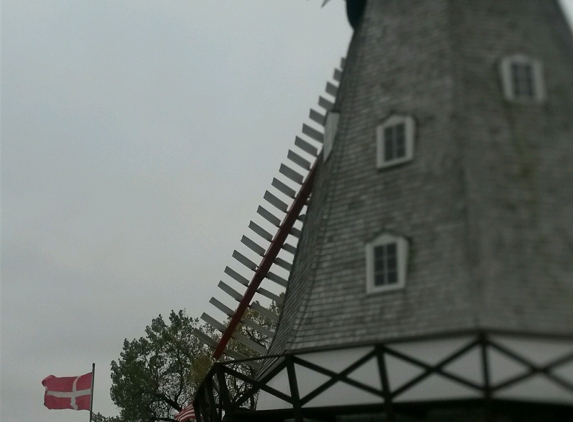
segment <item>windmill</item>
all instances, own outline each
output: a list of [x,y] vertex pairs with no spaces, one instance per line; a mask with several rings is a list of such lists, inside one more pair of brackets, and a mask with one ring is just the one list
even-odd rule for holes
[[[238,251],[232,256],[251,272],[250,279],[228,267],[226,274],[246,287],[241,294],[224,283],[221,288],[239,302],[236,311],[212,301],[230,320],[227,326],[206,315],[204,319],[222,332],[221,339],[204,338],[219,359],[223,353],[257,369],[252,378],[236,371],[228,360],[216,363],[196,395],[195,406],[200,420],[274,421],[303,420],[354,421],[569,421],[573,418],[573,139],[573,38],[557,0],[347,0],[347,14],[355,31],[346,58],[327,86],[328,98],[320,98],[321,113],[311,109],[310,118],[322,131],[306,124],[294,143],[302,152],[290,151],[288,158],[299,170],[283,165],[280,171],[290,185],[276,178],[265,198],[281,215],[259,207],[259,215],[276,228],[274,235],[253,221],[249,227],[267,243],[266,248],[246,237],[241,243],[260,256],[259,265]],[[268,349],[242,338],[236,327],[251,324],[244,314],[248,306],[278,321],[276,332],[264,332],[273,340]],[[282,302],[280,316],[272,315],[252,298],[257,294]],[[226,344],[232,337],[254,350],[255,357],[233,356]],[[229,394],[229,381],[235,379],[248,386],[238,396]],[[263,282],[279,284],[286,289],[284,298],[261,287]],[[246,406],[256,396],[256,407]],[[274,268],[289,272],[280,276]]]

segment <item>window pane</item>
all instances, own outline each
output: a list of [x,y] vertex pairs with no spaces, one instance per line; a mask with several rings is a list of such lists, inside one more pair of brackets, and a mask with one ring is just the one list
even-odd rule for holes
[[385,128],[384,137],[385,140],[392,140],[394,137],[394,127],[392,126],[390,127]]
[[385,161],[393,160],[394,156],[394,127],[389,127],[385,129],[384,134],[384,157]]
[[385,246],[379,246],[374,249],[374,259],[375,257],[374,266],[374,272],[377,276],[379,274],[383,276],[384,276],[385,268]]
[[529,65],[525,65],[524,68],[524,94],[528,96],[529,97],[533,97],[534,95],[533,74],[532,67]]
[[396,159],[406,157],[406,126],[404,122],[396,125],[388,127],[384,129],[384,161],[391,161]]
[[513,87],[513,92],[516,97],[526,97],[530,98],[534,97],[534,90],[533,69],[531,65],[532,64],[524,63],[519,64],[514,62],[511,66],[511,76]]
[[395,256],[397,248],[396,243],[391,243],[393,244],[388,244],[386,247],[387,255],[391,256]]
[[387,263],[387,267],[388,271],[394,270],[395,272],[396,268],[397,262],[395,257],[389,257]]
[[397,283],[397,273],[395,272],[389,272],[387,275],[387,283],[389,284],[393,284]]
[[385,155],[384,157],[385,161],[389,161],[393,159],[394,157],[394,148],[393,144],[392,139],[386,139],[385,142],[385,148],[384,146]]
[[517,97],[521,96],[521,84],[520,69],[520,65],[516,63],[512,63],[512,79],[514,95]]
[[382,274],[378,275],[376,275],[375,278],[374,282],[375,286],[377,286],[384,285],[385,283],[384,279],[384,275]]
[[523,66],[521,65],[515,65],[515,87],[517,95],[521,95],[525,93],[525,79],[524,77],[525,75],[523,71]]
[[396,157],[399,158],[400,158],[405,156],[405,138],[403,137],[398,137],[396,140]]

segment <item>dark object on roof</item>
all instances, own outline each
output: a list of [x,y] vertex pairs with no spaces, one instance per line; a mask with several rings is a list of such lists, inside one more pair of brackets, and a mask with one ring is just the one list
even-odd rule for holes
[[347,16],[350,23],[353,29],[356,29],[363,15],[366,4],[366,0],[347,0],[346,3]]

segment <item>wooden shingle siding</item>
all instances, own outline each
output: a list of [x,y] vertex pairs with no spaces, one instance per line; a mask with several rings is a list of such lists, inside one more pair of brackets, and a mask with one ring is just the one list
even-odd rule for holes
[[[319,164],[318,173],[292,270],[279,325],[269,353],[323,346],[379,341],[443,332],[488,328],[573,335],[573,78],[573,40],[556,0],[412,0],[390,1],[371,0],[351,43],[334,110],[341,112],[337,139],[328,162]],[[365,243],[386,229],[410,241],[407,287],[403,290],[367,295],[365,285]],[[506,55],[523,53],[543,61],[548,95],[544,105],[508,104],[504,99],[497,64]],[[380,171],[376,167],[375,127],[395,112],[415,117],[417,128],[414,161]]]

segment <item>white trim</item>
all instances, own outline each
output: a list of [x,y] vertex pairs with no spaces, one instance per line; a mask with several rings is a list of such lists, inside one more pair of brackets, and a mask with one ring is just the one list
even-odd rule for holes
[[81,390],[69,392],[51,391],[47,391],[46,394],[47,395],[53,396],[59,398],[65,398],[78,397],[91,394],[91,389],[84,389],[86,390]]
[[334,142],[336,136],[340,113],[336,112],[328,112],[325,122],[324,145],[323,149],[324,153],[323,152],[324,161],[327,160],[332,150]]
[[[385,168],[404,163],[413,160],[414,154],[415,124],[413,117],[405,115],[393,115],[387,119],[377,127],[376,138],[376,159],[377,169]],[[386,128],[399,125],[400,124],[405,124],[405,156],[387,161],[386,162],[385,157],[384,132]]]
[[[523,54],[516,54],[511,56],[505,57],[500,61],[500,74],[504,97],[507,101],[526,104],[537,103],[541,103],[545,101],[547,95],[544,77],[543,65],[541,61],[527,56]],[[512,64],[530,65],[532,69],[534,95],[532,99],[524,96],[516,97],[515,95],[512,76]]]
[[[405,238],[392,235],[388,233],[384,233],[372,241],[366,244],[365,253],[366,251],[366,290],[367,294],[391,291],[405,288],[407,273],[407,266],[409,247],[408,242]],[[376,286],[374,281],[374,249],[378,246],[387,245],[393,243],[397,243],[397,283],[389,285]]]

